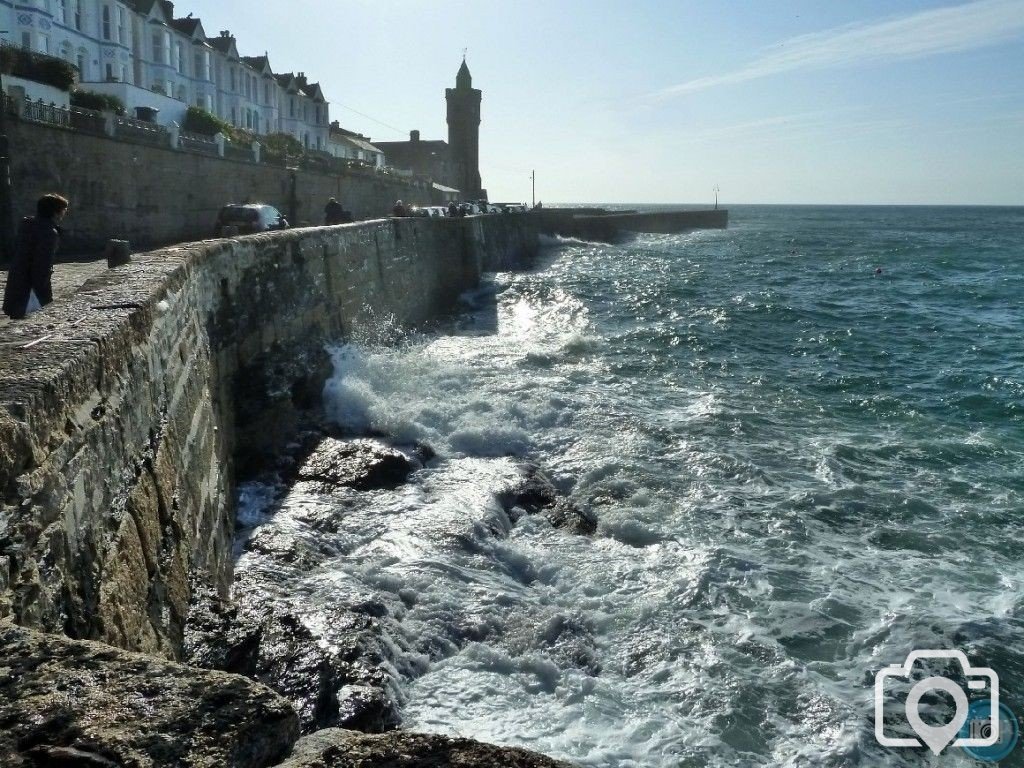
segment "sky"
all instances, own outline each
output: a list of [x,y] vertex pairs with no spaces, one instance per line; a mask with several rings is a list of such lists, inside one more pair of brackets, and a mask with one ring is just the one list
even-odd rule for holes
[[334,119],[377,140],[400,140],[417,128],[425,139],[447,139],[444,88],[452,87],[465,49],[476,87],[482,89],[481,172],[492,201],[531,201],[531,172],[536,170],[538,199],[553,203],[709,203],[720,186],[723,203],[830,204],[969,204],[1024,205],[1024,0],[727,0],[717,3],[676,0],[284,0],[177,0],[177,13],[200,16],[208,35],[230,28],[243,55],[269,54],[274,71],[302,71],[322,84]]

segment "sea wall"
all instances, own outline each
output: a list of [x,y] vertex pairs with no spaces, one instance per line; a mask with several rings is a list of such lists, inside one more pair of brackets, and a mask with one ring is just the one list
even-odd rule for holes
[[0,613],[22,626],[81,639],[95,639],[123,649],[178,658],[189,600],[199,586],[225,593],[231,580],[236,461],[254,459],[290,438],[299,410],[317,403],[328,368],[325,344],[384,317],[406,327],[420,325],[451,309],[462,292],[475,286],[482,272],[520,264],[538,248],[534,219],[526,214],[448,220],[402,219],[201,242],[149,253],[86,284],[76,295],[24,321],[0,327]]
[[[250,200],[269,203],[289,215],[291,196],[291,172],[283,167],[210,156],[79,132],[63,127],[10,119],[7,128],[12,154],[11,167],[15,215],[33,215],[37,197],[54,191],[71,199],[72,209],[65,221],[65,253],[98,251],[109,238],[126,239],[136,248],[199,240],[211,236],[219,209],[226,204]],[[340,175],[301,169],[295,172],[299,223],[321,224],[326,200],[336,196],[358,219],[385,216],[398,198],[413,204],[430,204],[431,193],[428,185],[368,172],[354,171]]]
[[584,209],[548,209],[537,212],[540,229],[543,233],[590,240],[613,242],[621,238],[623,232],[672,234],[701,229],[724,229],[728,227],[729,213],[726,209],[705,210],[607,213],[589,213]]

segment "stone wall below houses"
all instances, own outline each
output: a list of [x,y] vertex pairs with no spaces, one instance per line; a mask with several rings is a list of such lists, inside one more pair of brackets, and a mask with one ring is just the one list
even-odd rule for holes
[[[290,215],[291,172],[283,167],[221,158],[94,135],[60,127],[11,119],[7,128],[11,149],[15,215],[33,215],[37,198],[52,191],[70,198],[73,208],[63,224],[65,232],[63,250],[67,253],[98,251],[110,238],[126,239],[136,248],[198,240],[212,236],[219,209],[227,203],[264,202]],[[358,170],[342,175],[304,169],[296,171],[297,219],[292,224],[323,224],[324,205],[334,196],[359,219],[387,216],[398,198],[409,204],[431,204],[430,185]]]
[[448,220],[402,219],[201,242],[136,256],[133,262],[87,282],[77,294],[24,321],[0,326],[0,615],[27,627],[178,659],[189,600],[200,583],[225,594],[231,582],[235,458],[273,450],[294,423],[294,413],[318,398],[329,369],[324,345],[345,337],[359,324],[385,318],[403,327],[418,326],[452,309],[461,293],[476,286],[482,272],[512,267],[535,252],[538,239],[531,216],[507,215]]

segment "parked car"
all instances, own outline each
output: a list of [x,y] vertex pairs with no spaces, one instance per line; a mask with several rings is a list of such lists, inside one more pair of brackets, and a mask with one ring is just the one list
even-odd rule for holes
[[290,225],[284,215],[273,206],[262,204],[230,204],[225,206],[220,210],[216,226],[216,233],[218,237],[223,236],[226,227],[236,227],[239,234],[247,234],[259,232],[288,229]]

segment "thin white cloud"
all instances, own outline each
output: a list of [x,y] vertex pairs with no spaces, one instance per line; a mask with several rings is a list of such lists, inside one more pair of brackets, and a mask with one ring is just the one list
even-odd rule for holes
[[903,60],[964,51],[1010,41],[1024,34],[1024,0],[977,0],[966,4],[936,9],[870,23],[858,23],[788,39],[745,66],[723,74],[693,79],[650,94],[649,99],[658,100],[725,85],[741,83],[787,72]]

